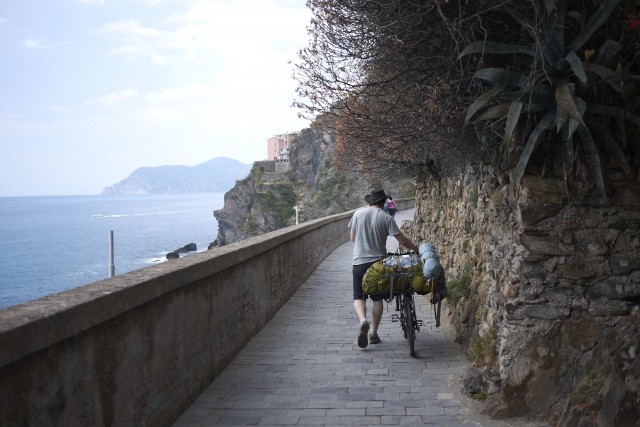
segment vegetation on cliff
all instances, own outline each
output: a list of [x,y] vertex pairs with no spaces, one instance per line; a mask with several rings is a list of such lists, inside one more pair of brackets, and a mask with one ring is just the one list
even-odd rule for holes
[[291,217],[292,208],[296,203],[296,196],[292,185],[282,184],[272,186],[266,191],[257,195],[258,199],[267,211],[272,213],[274,220],[276,229],[281,228],[288,224],[288,222]]

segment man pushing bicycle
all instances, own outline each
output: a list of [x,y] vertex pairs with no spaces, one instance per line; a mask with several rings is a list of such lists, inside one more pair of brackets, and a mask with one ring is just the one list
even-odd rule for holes
[[[393,217],[383,210],[384,204],[388,196],[380,189],[371,192],[369,202],[371,206],[358,209],[353,215],[348,225],[350,236],[350,240],[355,242],[353,257],[353,296],[355,313],[359,321],[358,344],[359,348],[366,348],[369,343],[374,344],[380,343],[378,329],[383,313],[383,295],[366,295],[362,288],[363,277],[369,267],[376,262],[387,255],[386,242],[388,236],[393,236],[398,240],[399,244],[417,253],[419,248],[401,232]],[[372,315],[371,326],[367,319],[366,300],[368,296],[373,300]]]

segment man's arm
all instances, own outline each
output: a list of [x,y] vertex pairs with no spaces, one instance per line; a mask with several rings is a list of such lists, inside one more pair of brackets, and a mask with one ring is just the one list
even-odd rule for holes
[[350,239],[351,241],[355,241],[355,231],[354,229],[350,229],[349,234]]
[[418,251],[418,247],[412,242],[402,233],[402,232],[394,236],[398,241],[400,245],[412,250],[417,253]]

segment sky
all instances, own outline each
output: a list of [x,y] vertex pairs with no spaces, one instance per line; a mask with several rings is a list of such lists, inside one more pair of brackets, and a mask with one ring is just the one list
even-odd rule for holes
[[298,110],[291,106],[296,96],[292,62],[308,43],[307,26],[312,15],[302,0],[4,0],[0,4],[0,196],[94,195],[129,176],[136,168],[169,165],[195,165],[222,155],[247,163],[267,158],[267,138],[273,135],[305,129],[310,123],[298,117]]

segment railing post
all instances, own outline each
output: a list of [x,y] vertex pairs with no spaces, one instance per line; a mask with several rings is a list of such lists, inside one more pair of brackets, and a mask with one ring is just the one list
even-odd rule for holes
[[109,235],[109,278],[113,278],[115,275],[114,252],[114,234],[113,230],[110,230]]

